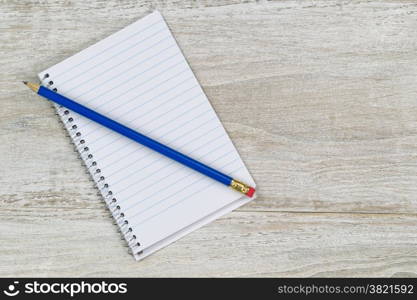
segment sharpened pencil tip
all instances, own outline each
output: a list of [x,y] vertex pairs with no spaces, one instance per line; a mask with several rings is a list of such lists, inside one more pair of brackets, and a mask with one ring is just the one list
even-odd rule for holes
[[37,84],[32,83],[25,81],[22,82],[32,90],[37,93],[38,93],[38,92],[40,88],[41,87]]

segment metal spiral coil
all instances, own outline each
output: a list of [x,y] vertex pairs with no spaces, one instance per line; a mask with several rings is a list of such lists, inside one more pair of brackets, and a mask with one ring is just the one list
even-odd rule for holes
[[[118,226],[118,230],[123,236],[129,248],[129,253],[134,254],[140,254],[143,252],[138,250],[141,245],[137,238],[133,233],[133,230],[125,216],[122,209],[115,198],[111,189],[94,158],[94,156],[91,152],[87,142],[83,137],[79,129],[72,112],[68,109],[60,105],[52,103],[56,110],[56,113],[60,118],[62,125],[66,130],[67,134],[66,135],[71,138],[75,153],[76,152],[86,168],[86,173],[90,174],[95,187],[98,191],[97,195],[101,195],[114,221],[114,224]],[[41,81],[41,84],[56,92],[58,91],[49,73],[45,73]]]

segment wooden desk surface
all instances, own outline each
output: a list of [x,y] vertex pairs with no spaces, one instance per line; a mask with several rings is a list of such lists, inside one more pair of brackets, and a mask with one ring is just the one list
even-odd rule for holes
[[[305,1],[260,2],[229,0],[195,2],[170,0],[158,5],[148,1],[15,1],[1,1],[0,8],[1,28],[0,135],[0,276],[417,276],[417,1]],[[259,186],[259,199],[191,234],[139,263],[133,260],[71,145],[50,104],[40,100],[21,84],[21,80],[36,80],[37,73],[144,16],[155,7],[162,12],[218,114]]]

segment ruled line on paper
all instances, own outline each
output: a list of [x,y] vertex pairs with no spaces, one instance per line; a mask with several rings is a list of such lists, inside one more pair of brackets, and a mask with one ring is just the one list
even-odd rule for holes
[[[145,219],[138,223],[134,224],[136,226],[141,225],[149,221],[159,215],[160,215],[168,210],[173,208],[175,206],[189,199],[193,196],[199,193],[201,193],[201,190],[198,190],[190,194],[178,201],[173,203],[173,204],[155,214]],[[207,190],[208,187],[212,186],[217,183],[215,182],[210,182],[210,183],[204,186],[203,189],[203,190]],[[230,173],[230,174],[234,174],[238,171],[242,169],[245,166],[240,166]],[[236,162],[234,161],[229,164]]]
[[[210,133],[214,130],[218,129],[219,126],[215,126],[215,127],[199,135],[198,137],[184,143],[180,146],[177,148],[181,148],[193,142]],[[215,140],[215,139],[212,139],[202,144],[196,149],[192,151],[187,153],[188,155],[192,154],[196,150],[201,148],[199,147],[203,147],[206,146]],[[143,158],[153,153],[151,151],[146,153],[146,154],[132,162],[130,162],[130,167],[138,162]],[[126,166],[124,166],[106,176],[110,177],[115,174],[121,171],[126,169]],[[182,135],[182,136],[176,138],[175,140],[168,143],[165,145],[169,146],[175,141],[182,140],[180,139],[189,133],[187,131],[187,133]],[[120,162],[122,158],[113,162],[109,165],[104,167],[102,168],[106,168],[115,163]],[[130,153],[128,155],[138,150],[135,149]],[[206,125],[206,123],[203,123],[200,127]],[[222,136],[224,135],[222,134],[218,137],[216,137],[216,139]],[[113,183],[117,185],[118,182]],[[131,175],[133,174],[132,172]]]
[[[136,147],[135,151],[137,151],[141,149],[146,148],[146,147],[140,144],[138,144],[138,147]],[[196,127],[198,128],[208,123],[214,119],[213,117],[212,119],[211,119],[198,126]],[[174,137],[176,138],[171,140],[173,141],[177,141],[181,139],[181,137]],[[119,149],[114,151],[113,153],[117,152],[120,148]],[[206,134],[210,131],[208,131],[203,134]],[[186,133],[189,134],[191,130]],[[167,143],[168,146],[171,143]],[[185,136],[185,135],[186,134],[182,135]],[[216,128],[218,127],[217,125]],[[193,130],[195,130],[194,128]],[[107,165],[106,167],[108,167]]]
[[[93,87],[89,87],[85,92],[78,95],[73,98],[77,100],[80,98],[94,91],[96,88],[105,86],[109,82],[121,76],[131,69],[127,69],[129,70],[124,70],[118,74],[100,83]],[[129,82],[151,70],[169,60],[179,56],[179,53],[174,53],[174,54],[160,61],[148,68],[142,71],[131,77],[123,82],[123,86],[128,82]],[[104,95],[110,92],[120,86],[114,86],[98,95],[94,97],[89,99],[87,103],[90,103]],[[166,69],[165,68],[159,73],[153,77],[149,78],[150,80],[167,71],[172,68],[181,63],[180,61]],[[174,47],[176,45],[172,45],[162,50],[157,54],[159,54],[165,51]],[[132,69],[136,67],[135,65]],[[120,95],[115,97],[120,97]],[[106,104],[105,102],[101,104]]]
[[[178,149],[181,149],[206,135],[219,128],[219,124],[211,129],[206,131],[202,133],[197,137],[187,141],[179,146],[175,147]],[[188,131],[183,134],[179,136],[167,143],[165,144],[170,147],[173,143],[173,142],[177,142],[181,140],[185,137],[191,132]],[[148,156],[154,152],[150,151],[145,154],[145,155],[141,157],[136,159],[135,161],[131,162],[131,165],[136,163],[137,162],[143,157]],[[103,166],[103,168],[107,168],[116,163],[120,162],[124,157],[121,158],[116,160],[105,166]],[[201,124],[194,129],[198,129],[208,124],[213,119],[209,119],[209,120]],[[114,174],[126,168],[124,166],[119,169],[108,175],[108,177],[110,177]],[[136,147],[133,151],[129,152],[126,156],[128,156],[139,150]],[[194,152],[194,150],[186,153],[190,154]],[[207,143],[204,143],[203,146],[207,145]],[[221,136],[225,135],[222,132]]]
[[128,40],[132,37],[152,27],[157,24],[162,23],[162,20],[158,20],[158,21],[142,29],[127,37],[123,40],[113,44],[113,45],[107,48],[106,48],[100,52],[95,54],[87,59],[82,61],[75,65],[74,65],[70,68],[64,70],[60,73],[57,74],[53,73],[54,79],[60,78],[59,77],[68,72],[74,69],[96,57],[106,52],[114,47],[119,46],[123,42]]
[[[151,205],[141,212],[142,213],[147,210],[165,201],[171,197],[171,196],[176,194],[182,191],[187,188],[192,186],[197,182],[201,180],[208,180],[206,179],[208,178],[203,175],[196,172],[189,172],[187,175],[180,178],[173,182],[170,182],[169,186],[176,186],[176,184],[181,182],[188,177],[195,175],[199,175],[199,180],[194,181],[185,185],[185,187],[181,187],[180,189],[173,191],[172,190],[172,195],[169,196],[161,199],[156,202],[153,202]],[[155,191],[154,193],[148,196],[143,200],[142,201],[138,201],[133,205],[125,209],[130,210],[134,207],[148,200],[153,199],[151,198],[158,195],[158,191]],[[212,163],[231,154],[234,150],[230,150],[222,155],[216,159],[212,160],[211,163]],[[157,180],[159,181],[169,177],[175,172],[170,172],[172,173],[165,174],[164,178]],[[132,194],[126,198],[124,198],[126,201],[135,195]],[[133,215],[137,217],[138,214]],[[183,165],[181,168],[185,168]],[[236,160],[238,159],[234,159],[233,162]]]
[[[79,88],[83,86],[92,80],[96,79],[98,77],[103,75],[133,58],[151,49],[162,42],[172,37],[168,35],[166,36],[150,46],[140,51],[136,52],[132,55],[124,59],[123,61],[111,66],[112,67],[108,68],[89,80],[87,80],[80,84],[72,86],[73,87],[67,87],[67,89],[72,90],[76,88],[78,89]],[[111,59],[116,57],[125,51],[130,49],[137,45],[139,42],[138,42],[132,46],[125,49],[125,50],[113,55],[109,58],[102,62],[94,65],[88,69],[83,71],[83,75],[100,66],[104,63],[111,60]],[[80,76],[80,74],[78,74],[69,79],[66,79],[65,82],[67,84],[73,80]],[[163,29],[159,31],[153,35],[141,41],[140,42],[142,42],[147,39],[151,37],[153,37],[158,33],[163,32],[167,30],[168,29],[164,28]]]
[[[170,162],[153,171],[155,173],[161,171],[176,163],[173,161]],[[156,159],[150,163],[144,166],[143,167],[142,165],[140,170],[144,170],[146,168],[150,167],[156,163],[162,161],[160,160],[162,159],[158,158]],[[210,152],[212,153],[224,146],[227,144],[223,142],[223,144],[219,146],[211,151]],[[131,197],[127,198],[123,198],[121,199],[123,200],[118,203],[123,203],[129,200]],[[139,182],[143,179],[149,179],[149,175],[145,177],[140,178],[142,179],[136,181],[134,184],[138,184],[136,183]],[[159,179],[158,181],[154,181],[154,183],[146,186],[146,189],[159,182]],[[122,178],[119,182],[113,183],[115,185],[124,180],[126,178]],[[124,190],[118,190],[118,193],[121,193],[127,189],[126,187]],[[194,150],[198,150],[202,148],[201,146]],[[136,170],[133,172],[136,173],[141,172]],[[139,202],[135,203],[139,205]],[[200,158],[203,156],[201,154]],[[142,188],[141,193],[143,190]]]
[[[104,134],[99,137],[91,142],[91,144],[94,144],[106,137],[114,133],[110,131],[110,132]],[[150,124],[149,123],[153,122],[157,119],[154,118],[145,123],[141,124],[142,128]],[[201,95],[199,94],[195,95],[192,95],[194,96],[188,98],[186,101],[192,100]],[[171,113],[170,111],[166,111],[157,116],[155,118],[160,117],[165,114]],[[180,108],[187,103],[182,102],[184,103],[179,104],[175,109]],[[128,121],[123,124],[125,125],[134,125],[132,121],[130,122]],[[152,131],[154,131],[159,129],[163,127],[159,127],[154,130]],[[151,132],[149,131],[145,134],[149,134]],[[132,127],[132,129],[136,129],[134,128]]]
[[[194,77],[187,77],[186,79],[182,81],[178,84],[170,87],[163,92],[158,95],[151,98],[143,102],[140,100],[138,105],[132,108],[124,114],[122,115],[125,116],[131,113],[136,112],[137,109],[147,104],[156,99],[160,99],[162,95],[163,95],[177,88],[181,85],[185,83],[189,80],[193,78]],[[191,87],[171,98],[166,101],[168,101],[173,99],[191,89],[198,87],[198,85],[195,85]],[[146,92],[144,93],[138,94],[131,98],[131,99],[135,99],[139,100],[139,99],[142,95],[146,94]],[[122,107],[126,106],[123,104],[121,104],[115,108],[112,108],[112,109],[113,114],[115,109],[116,110],[121,107]],[[93,121],[89,121],[81,127],[79,128],[81,129],[85,126],[90,125],[88,124],[94,123]],[[116,118],[121,117],[120,113]],[[160,85],[159,83],[159,85],[152,87],[155,88]],[[136,116],[134,120],[138,118]],[[87,135],[89,134],[88,132]]]
[[[203,115],[208,113],[211,110],[207,110],[194,117],[190,120],[188,120],[173,128],[168,132],[163,135],[158,136],[157,138],[161,139],[161,138],[166,136],[168,134],[180,128],[188,123],[197,119]],[[131,144],[135,144],[136,142],[129,140],[125,141],[127,140],[123,136],[119,136],[115,139],[112,139],[111,143],[113,143],[120,140],[124,140],[123,145],[121,142],[120,146],[121,146],[119,149],[126,147],[126,146]],[[153,133],[158,130],[169,124],[173,120],[169,120],[162,125],[150,131],[145,132],[145,134],[149,135],[149,134]],[[97,149],[94,151],[99,152],[101,150],[106,150],[102,147]],[[92,143],[94,142],[89,142],[90,145],[94,144]]]
[[[126,125],[134,125],[133,122],[142,117],[157,109],[158,109],[164,104],[165,104],[173,99],[177,98],[179,96],[184,94],[185,92],[190,90],[196,87],[195,85],[194,87],[187,89],[187,90],[180,93],[173,97],[168,99],[164,102],[152,107],[149,111],[145,111],[141,114],[134,117],[134,119],[128,120],[124,121],[123,124]],[[196,94],[191,97],[187,98],[188,101],[199,96],[201,96],[201,93],[197,94]],[[97,141],[103,137],[107,136],[112,133],[110,132],[107,133],[94,141]],[[135,111],[137,108],[133,108],[129,111],[131,112]],[[113,119],[117,120],[121,117],[120,116]],[[84,134],[84,137],[88,136],[89,132],[86,134]],[[142,126],[146,125],[147,124],[142,124]],[[126,114],[124,116],[128,114],[126,112]]]
[[[201,176],[200,178],[187,185],[187,186],[177,191],[173,192],[173,194],[176,194],[181,192],[185,190],[190,187],[194,186],[195,184],[196,183],[205,179],[207,179],[205,177]],[[171,197],[171,196],[168,197],[163,199],[158,202],[155,203],[151,206],[144,210],[134,215],[133,217],[136,217],[144,213],[150,209],[160,204]],[[193,195],[199,193],[203,192],[202,191],[201,189],[198,189],[197,191],[191,194],[185,196],[179,201],[168,207],[169,208],[180,203],[181,202],[186,200]],[[203,188],[203,190],[206,188],[217,183],[214,181],[212,181]],[[235,159],[230,162],[229,162],[222,166],[224,167],[233,163],[234,163],[239,159]],[[149,218],[148,218],[139,223],[134,224],[138,225],[149,220]],[[166,210],[160,210],[155,216],[165,211]],[[240,166],[240,167],[236,169],[236,171],[240,169],[242,166]],[[230,172],[232,173],[236,172],[234,171],[235,172]]]
[[[129,92],[143,85],[144,84],[142,81],[141,83],[129,89],[120,95],[117,96],[112,98],[104,103],[102,103],[94,108],[97,109],[105,105],[107,105],[111,102],[115,100],[120,100],[120,98]],[[173,75],[173,76],[166,80],[159,83],[159,84],[148,89],[144,92],[141,94],[145,94],[151,91],[156,87],[161,85],[164,84],[170,80],[175,78],[181,74],[189,70],[185,69],[184,69],[183,70]],[[125,99],[124,104],[130,103],[130,101],[134,101],[137,97],[133,97],[126,101]],[[173,66],[172,65],[170,69],[180,64],[181,63],[178,63]],[[169,70],[166,70],[157,75],[161,75]],[[147,82],[155,78],[155,77],[151,78],[150,78]]]
[[[161,155],[161,157],[157,157],[154,161],[152,161],[147,165],[146,166],[142,166],[138,169],[135,169],[135,172],[139,173],[141,171],[157,162],[161,161],[162,157]],[[145,179],[145,177],[141,177],[143,178],[139,178],[134,179],[137,181],[133,182],[132,182],[130,186],[127,186],[122,190],[117,191],[120,193],[123,192],[132,186],[136,184],[142,180],[143,179]],[[157,170],[158,171],[162,170],[167,167],[170,166],[175,163],[174,161],[170,161],[170,162],[164,165],[164,166]],[[210,150],[211,154],[212,153],[221,148],[225,146],[228,143],[224,143],[219,146],[218,146],[214,149]],[[205,146],[207,145],[205,144],[204,144],[199,147],[188,153],[189,155],[200,149]],[[113,183],[116,184],[126,179],[126,177],[124,177],[119,180],[120,181]],[[200,155],[201,156],[195,158],[200,159],[205,155]],[[130,198],[128,197],[123,200],[127,200]],[[149,185],[145,188],[148,188],[152,185]],[[220,137],[216,137],[217,140]],[[210,143],[213,141],[211,139]],[[155,183],[159,182],[159,180],[156,182]],[[208,152],[204,153],[207,154],[207,153]],[[148,176],[147,179],[149,178]]]

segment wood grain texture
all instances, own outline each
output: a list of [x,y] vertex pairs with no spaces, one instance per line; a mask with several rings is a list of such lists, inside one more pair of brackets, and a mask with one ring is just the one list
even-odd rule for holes
[[[277,1],[84,1],[0,1],[1,33],[0,37],[2,76],[0,81],[0,276],[399,276],[417,276],[417,106],[416,98],[417,50],[417,1]],[[21,84],[21,80],[36,80],[37,73],[133,22],[154,9],[161,11],[218,114],[259,186],[259,195],[257,200],[182,239],[139,263],[126,254],[127,250],[49,103],[41,101]]]

